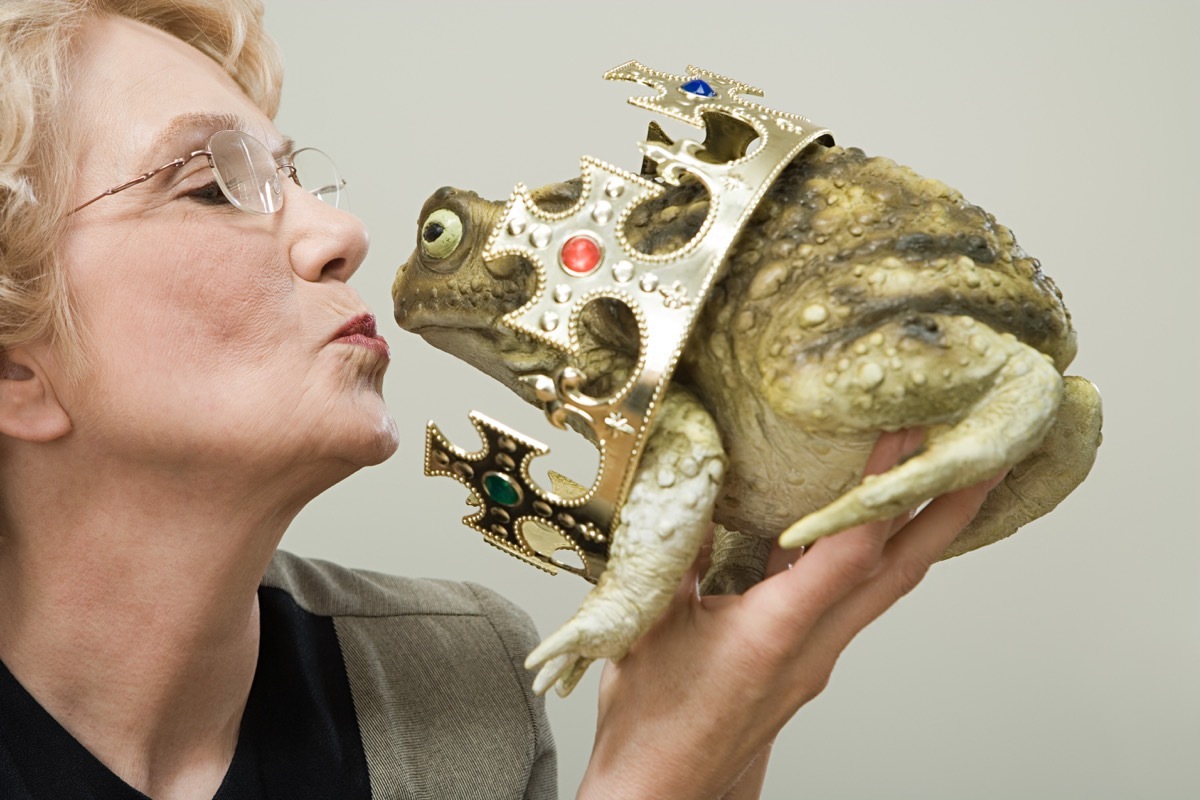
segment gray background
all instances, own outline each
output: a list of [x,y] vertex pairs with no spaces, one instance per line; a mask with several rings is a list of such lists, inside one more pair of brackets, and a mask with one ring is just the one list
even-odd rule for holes
[[[568,616],[588,587],[574,576],[547,576],[487,547],[458,523],[466,493],[456,482],[421,476],[422,426],[432,416],[455,441],[474,444],[466,413],[475,407],[539,437],[546,433],[538,411],[391,323],[389,289],[394,270],[414,246],[418,208],[434,189],[448,183],[503,199],[518,180],[534,185],[572,176],[583,153],[634,169],[647,115],[623,103],[636,87],[600,81],[601,72],[630,58],[673,72],[693,63],[765,88],[768,105],[806,115],[833,129],[840,142],[888,156],[957,187],[1008,225],[1063,290],[1080,335],[1080,353],[1071,370],[1098,383],[1106,406],[1105,441],[1092,476],[1058,510],[1005,543],[935,568],[922,587],[861,636],[844,655],[826,692],[798,714],[778,738],[765,796],[858,798],[1168,798],[1200,796],[1200,557],[1193,523],[1197,298],[1197,9],[1195,3],[793,3],[686,3],[402,3],[268,0],[268,28],[281,44],[288,68],[280,125],[288,134],[333,153],[353,186],[352,206],[373,232],[372,254],[354,281],[380,317],[395,354],[385,389],[402,433],[401,450],[388,464],[363,472],[319,498],[298,520],[283,546],[303,554],[380,570],[478,581],[496,588],[530,611],[545,634]],[[594,722],[596,669],[570,699],[549,701],[560,747],[563,795],[571,795],[586,763]],[[588,454],[571,440],[548,437],[568,474],[583,472],[569,454]]]

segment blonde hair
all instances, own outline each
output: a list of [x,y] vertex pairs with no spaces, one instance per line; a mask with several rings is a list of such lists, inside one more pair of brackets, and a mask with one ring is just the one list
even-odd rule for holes
[[56,338],[72,363],[78,338],[56,254],[68,213],[74,168],[69,147],[69,128],[60,111],[69,89],[71,40],[89,19],[107,14],[125,17],[154,26],[199,49],[220,65],[268,116],[273,118],[278,107],[283,72],[277,49],[264,31],[262,0],[4,0],[0,5],[0,368],[4,367],[6,349],[47,336]]

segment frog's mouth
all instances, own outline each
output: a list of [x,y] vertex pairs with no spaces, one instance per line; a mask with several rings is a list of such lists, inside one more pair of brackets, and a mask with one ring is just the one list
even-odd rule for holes
[[500,261],[507,270],[501,274],[492,274],[483,269],[456,269],[442,273],[425,266],[415,254],[398,269],[392,288],[394,318],[403,329],[417,333],[429,328],[495,328],[500,318],[526,304],[535,289],[536,281],[532,266],[523,259],[505,258]]
[[431,323],[417,326],[406,326],[408,330],[419,335],[429,344],[458,358],[501,382],[529,402],[534,402],[532,390],[521,378],[530,374],[555,374],[566,364],[563,354],[523,333],[497,326],[480,327],[458,326]]

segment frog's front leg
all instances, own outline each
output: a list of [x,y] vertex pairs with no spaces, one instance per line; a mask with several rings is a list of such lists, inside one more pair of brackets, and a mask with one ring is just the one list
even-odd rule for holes
[[540,694],[557,682],[559,694],[568,694],[591,661],[598,658],[620,659],[665,609],[704,542],[716,497],[724,475],[726,457],[715,421],[697,400],[681,388],[672,388],[665,396],[613,537],[606,571],[571,620],[547,638],[527,657],[526,668],[540,670],[533,687]]

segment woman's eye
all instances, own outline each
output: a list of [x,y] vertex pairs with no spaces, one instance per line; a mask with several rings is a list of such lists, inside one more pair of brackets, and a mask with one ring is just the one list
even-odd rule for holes
[[216,182],[214,181],[195,190],[188,192],[186,196],[202,203],[214,205],[227,204],[228,200],[224,193]]
[[440,259],[447,257],[454,251],[462,240],[463,228],[461,219],[453,212],[448,209],[438,209],[430,214],[424,222],[421,229],[420,244],[422,251],[431,258]]

